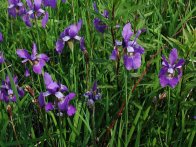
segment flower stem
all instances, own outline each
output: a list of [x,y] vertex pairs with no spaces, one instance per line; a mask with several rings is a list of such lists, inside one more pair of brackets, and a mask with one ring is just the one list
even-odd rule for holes
[[94,147],[98,146],[96,144],[96,134],[95,121],[95,105],[93,105],[92,110],[91,120],[92,118],[91,122],[92,120],[92,131],[93,129],[92,134],[92,139],[93,147]]

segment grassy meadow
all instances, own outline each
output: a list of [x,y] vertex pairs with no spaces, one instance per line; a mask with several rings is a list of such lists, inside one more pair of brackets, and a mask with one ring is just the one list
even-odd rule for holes
[[[99,147],[104,146],[113,147],[152,146],[173,147],[193,147],[196,143],[196,95],[196,65],[196,2],[192,0],[99,0],[69,0],[65,2],[58,0],[55,8],[42,4],[39,12],[35,12],[31,19],[31,28],[24,23],[25,16],[31,15],[26,0],[20,0],[27,10],[20,16],[13,17],[8,10],[14,7],[6,0],[0,0],[0,31],[3,37],[0,43],[0,60],[4,59],[0,65],[0,146],[4,147],[9,146],[42,146],[63,147],[67,146],[80,147]],[[178,57],[172,55],[176,60],[183,59],[183,65],[177,67],[177,63],[168,65],[168,69],[164,75],[167,79],[177,76],[178,82],[173,86],[161,83],[160,70],[165,67],[163,54],[167,61],[171,63],[170,54],[174,47],[178,51]],[[37,54],[33,56],[32,46],[34,42],[37,47]],[[43,19],[48,12],[48,21],[43,28]],[[136,53],[136,47],[145,49],[142,53]],[[126,55],[131,58],[131,65],[125,59]],[[133,57],[137,54],[141,59],[137,61]],[[61,84],[65,85],[69,89],[62,90]],[[131,28],[125,29],[125,24],[131,24]],[[65,102],[62,109],[60,109],[61,102]],[[69,31],[62,33],[70,25]],[[117,45],[116,40],[120,41],[122,45]],[[17,14],[21,4],[16,7]],[[57,51],[59,47],[63,44],[61,51]],[[116,53],[113,59],[110,54]],[[45,95],[43,103],[41,95]],[[17,83],[14,76],[18,76]],[[85,46],[81,40],[84,38]],[[44,15],[39,18],[39,13]],[[125,42],[127,35],[129,40]],[[94,22],[97,17],[97,24]],[[57,41],[62,41],[58,45]],[[47,73],[52,76],[47,77]],[[39,63],[41,68],[37,67]],[[47,59],[43,54],[47,55]]]

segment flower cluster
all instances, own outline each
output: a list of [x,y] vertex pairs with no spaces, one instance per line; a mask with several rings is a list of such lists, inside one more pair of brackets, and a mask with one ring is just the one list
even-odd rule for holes
[[[95,18],[93,22],[96,30],[102,33],[106,32],[105,31],[108,27],[105,23],[98,18]],[[105,9],[102,15],[104,18],[108,19],[109,17],[109,12],[106,10]],[[99,12],[95,1],[93,4],[93,5],[95,12],[99,14]]]
[[[48,73],[44,73],[44,80],[47,92],[41,92],[38,99],[39,100],[39,104],[41,108],[45,108],[46,111],[50,111],[54,109],[55,106],[58,107],[59,111],[61,112],[65,112],[68,114],[66,115],[72,116],[76,111],[75,107],[69,104],[70,100],[71,100],[75,97],[75,93],[69,93],[69,94],[65,96],[63,93],[66,92],[68,92],[68,88],[64,85],[56,82],[52,80],[52,78]],[[45,98],[49,96],[54,96],[55,98],[54,103],[50,102],[46,102]]]
[[110,57],[111,60],[116,60],[120,57],[119,56],[118,46],[122,46],[123,48],[123,56],[124,64],[127,70],[136,69],[138,69],[141,65],[141,54],[145,53],[144,52],[144,48],[140,46],[137,42],[137,39],[141,33],[141,30],[138,30],[136,34],[135,39],[132,41],[130,41],[130,39],[134,33],[133,33],[131,29],[131,25],[132,24],[128,23],[124,26],[122,33],[123,40],[122,42],[118,41],[116,41],[116,46],[114,48]]
[[76,40],[80,42],[80,48],[83,52],[84,51],[86,50],[85,45],[84,38],[79,36],[78,34],[81,28],[82,24],[82,20],[80,19],[77,24],[73,24],[64,29],[65,30],[61,33],[59,38],[57,42],[56,43],[56,50],[60,55],[62,52],[66,42],[73,40]]
[[[17,54],[19,57],[25,59],[21,62],[26,65],[26,62],[29,62],[33,67],[33,71],[38,74],[41,74],[42,70],[42,69],[49,60],[49,57],[45,54],[38,54],[37,52],[37,48],[35,43],[33,43],[32,51],[32,55],[30,55],[26,49],[19,49],[17,50]],[[29,72],[28,68],[25,66],[26,67],[25,76],[29,76],[30,75]]]
[[163,66],[160,71],[159,76],[161,86],[164,87],[168,85],[169,86],[173,88],[176,86],[180,79],[182,75],[182,65],[184,64],[184,60],[183,59],[179,59],[178,61],[178,54],[177,49],[173,48],[169,56],[169,63],[164,56],[162,56],[163,62],[162,61],[162,66]]
[[97,100],[101,99],[101,93],[100,93],[98,88],[97,87],[97,82],[95,81],[91,90],[86,92],[84,95],[87,99],[87,106],[91,108]]
[[33,19],[36,23],[39,18],[42,18],[42,27],[44,27],[45,28],[48,21],[48,16],[49,18],[48,12],[44,11],[42,8],[42,4],[50,5],[52,8],[54,3],[53,1],[48,2],[50,1],[46,0],[42,2],[42,0],[34,0],[33,4],[31,0],[26,0],[26,1],[28,8],[25,8],[24,4],[19,0],[8,0],[8,5],[9,3],[8,10],[9,15],[14,17],[18,16],[22,17],[23,20],[28,27],[31,27],[32,25],[32,21]]
[[[8,75],[4,81],[3,81],[1,86],[0,89],[0,100],[6,102],[6,103],[11,102],[16,102],[16,94],[15,96],[14,91],[11,86],[11,81]],[[18,78],[15,76],[13,79],[14,85],[17,90],[19,97],[23,97],[24,95],[24,90],[20,87],[18,85]]]

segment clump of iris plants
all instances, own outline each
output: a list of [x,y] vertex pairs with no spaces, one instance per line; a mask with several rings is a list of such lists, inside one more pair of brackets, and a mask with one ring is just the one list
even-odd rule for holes
[[122,46],[123,48],[123,57],[124,65],[127,70],[138,69],[141,65],[141,56],[144,52],[144,48],[137,43],[137,39],[141,33],[143,31],[139,30],[137,32],[134,40],[130,40],[134,33],[133,33],[131,29],[131,25],[132,24],[128,23],[123,27],[122,34],[122,41],[116,41],[114,48],[110,57],[111,60],[116,60],[120,59],[119,54],[120,56],[118,46]]
[[169,63],[166,59],[165,56],[162,56],[162,61],[163,59],[162,66],[162,67],[159,74],[160,83],[162,87],[166,87],[167,85],[173,88],[177,85],[182,76],[182,65],[184,64],[184,60],[182,59],[178,59],[178,54],[177,49],[173,48],[170,53],[169,58]]
[[[49,75],[46,71],[44,74],[44,81],[46,88],[47,91],[45,92],[41,92],[38,99],[40,107],[45,109],[47,112],[55,109],[59,109],[57,110],[63,113],[67,113],[68,116],[71,116],[75,114],[76,110],[76,109],[72,104],[71,106],[70,101],[75,97],[75,93],[68,93],[68,89],[66,86],[60,83],[53,81],[51,75]],[[46,97],[50,97],[48,96],[55,98],[51,101],[53,102],[48,102],[46,101]],[[67,92],[68,94],[65,97],[64,93]]]
[[[104,33],[108,27],[103,21],[98,18],[95,18],[93,21],[94,25],[96,30],[102,33]],[[108,19],[109,17],[109,12],[106,10],[105,9],[102,15],[104,18]],[[94,2],[93,5],[94,9],[97,14],[99,14],[99,13],[96,2]]]
[[26,49],[17,49],[17,54],[19,57],[25,59],[21,62],[24,64],[25,64],[25,68],[26,68],[25,72],[25,76],[29,76],[30,74],[28,69],[26,65],[27,61],[28,62],[32,65],[30,66],[33,66],[33,70],[36,74],[40,74],[42,73],[42,69],[49,60],[49,57],[45,54],[42,53],[40,54],[37,53],[37,47],[35,43],[33,43],[32,52],[31,56]]
[[45,28],[48,21],[48,16],[49,18],[48,12],[46,12],[46,11],[42,9],[42,0],[34,0],[33,4],[31,0],[26,0],[28,7],[28,9],[26,13],[23,17],[23,20],[27,26],[31,27],[32,25],[32,20],[36,21],[34,22],[37,23],[37,20],[41,18],[42,20],[42,27]]
[[[16,101],[16,96],[13,89],[12,90],[11,81],[9,77],[10,76],[6,76],[6,79],[2,81],[2,84],[0,88],[0,100],[3,101],[7,103],[12,102],[16,102],[17,100]],[[16,88],[18,93],[19,97],[23,97],[24,96],[24,92],[23,88],[19,87],[18,83],[18,79],[17,76],[14,76],[13,80],[15,88]]]

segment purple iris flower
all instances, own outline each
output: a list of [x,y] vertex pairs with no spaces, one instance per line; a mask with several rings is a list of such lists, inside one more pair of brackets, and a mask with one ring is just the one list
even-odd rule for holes
[[23,16],[21,15],[25,14],[26,11],[24,6],[22,2],[19,0],[8,0],[9,6],[8,7],[8,11],[9,15],[14,16],[12,17],[16,17],[18,15],[19,16]]
[[3,54],[3,52],[0,52],[0,64],[4,63],[5,61]]
[[[95,18],[93,22],[96,30],[102,33],[104,33],[108,26],[102,21],[98,18]],[[108,18],[109,16],[109,12],[106,10],[105,9],[102,15],[103,17]],[[96,13],[100,13],[99,12],[97,8],[96,2],[94,2],[93,5],[94,9]]]
[[130,41],[130,39],[134,33],[131,30],[131,25],[132,24],[128,23],[124,26],[122,33],[123,40],[122,42],[118,41],[116,41],[116,45],[114,48],[110,57],[111,60],[116,60],[119,53],[118,52],[117,46],[122,46],[124,50],[124,54],[123,61],[124,59],[124,64],[127,70],[136,69],[138,69],[141,65],[141,54],[145,53],[144,52],[144,48],[139,45],[136,40],[138,38],[142,31],[140,30],[138,30],[137,34],[136,32],[136,36],[134,40],[132,41]]
[[101,93],[100,93],[98,88],[97,87],[97,82],[95,81],[91,90],[86,92],[84,95],[87,99],[87,105],[90,107],[92,107],[97,100],[101,99]]
[[173,88],[175,87],[181,78],[182,74],[182,65],[184,64],[184,60],[182,59],[178,59],[178,54],[177,49],[173,48],[170,53],[169,58],[169,63],[163,55],[162,57],[162,61],[163,59],[162,66],[163,66],[160,71],[159,76],[161,86],[164,87],[168,85],[169,86]]
[[3,42],[3,36],[1,32],[0,33],[0,42]]
[[[5,103],[12,102],[16,102],[16,96],[15,96],[12,88],[11,87],[11,83],[9,78],[8,75],[4,81],[3,81],[1,86],[0,89],[0,100],[7,102]],[[24,90],[20,87],[18,85],[18,78],[15,76],[13,79],[15,86],[18,92],[19,96],[20,97],[24,96]]]
[[[38,54],[37,52],[37,48],[35,43],[33,43],[32,54],[30,55],[26,49],[17,49],[17,54],[19,57],[25,59],[21,62],[24,63],[25,63],[29,61],[30,63],[33,67],[33,71],[37,74],[41,74],[42,70],[42,69],[49,60],[49,57],[45,54]],[[27,68],[26,69],[25,74],[26,76],[29,75],[29,72]]]
[[[52,110],[54,109],[54,105],[56,105],[61,112],[65,112],[70,116],[72,116],[76,111],[75,107],[69,104],[70,100],[72,100],[75,96],[75,94],[74,93],[70,93],[67,95],[65,97],[63,93],[68,91],[68,88],[64,85],[56,82],[52,80],[52,78],[49,74],[45,72],[44,75],[44,80],[46,88],[47,91],[40,94],[39,99],[38,97],[40,107],[45,107],[45,110],[48,111]],[[50,102],[46,103],[45,98],[45,97],[49,96],[52,95],[56,97],[54,104]]]
[[81,18],[77,24],[73,24],[66,28],[65,29],[60,35],[60,37],[56,43],[56,50],[58,53],[62,53],[63,47],[64,49],[65,42],[70,41],[68,40],[74,39],[79,41],[82,39],[80,38],[82,37],[78,36],[78,32],[80,31],[82,25],[82,21]]
[[31,0],[26,0],[28,7],[29,7],[29,11],[23,16],[23,20],[27,26],[31,27],[32,25],[31,21],[33,18],[36,22],[40,17],[44,17],[42,19],[42,27],[45,28],[48,21],[48,12],[44,11],[41,7],[42,3],[42,0],[34,0],[34,3],[31,2]]

